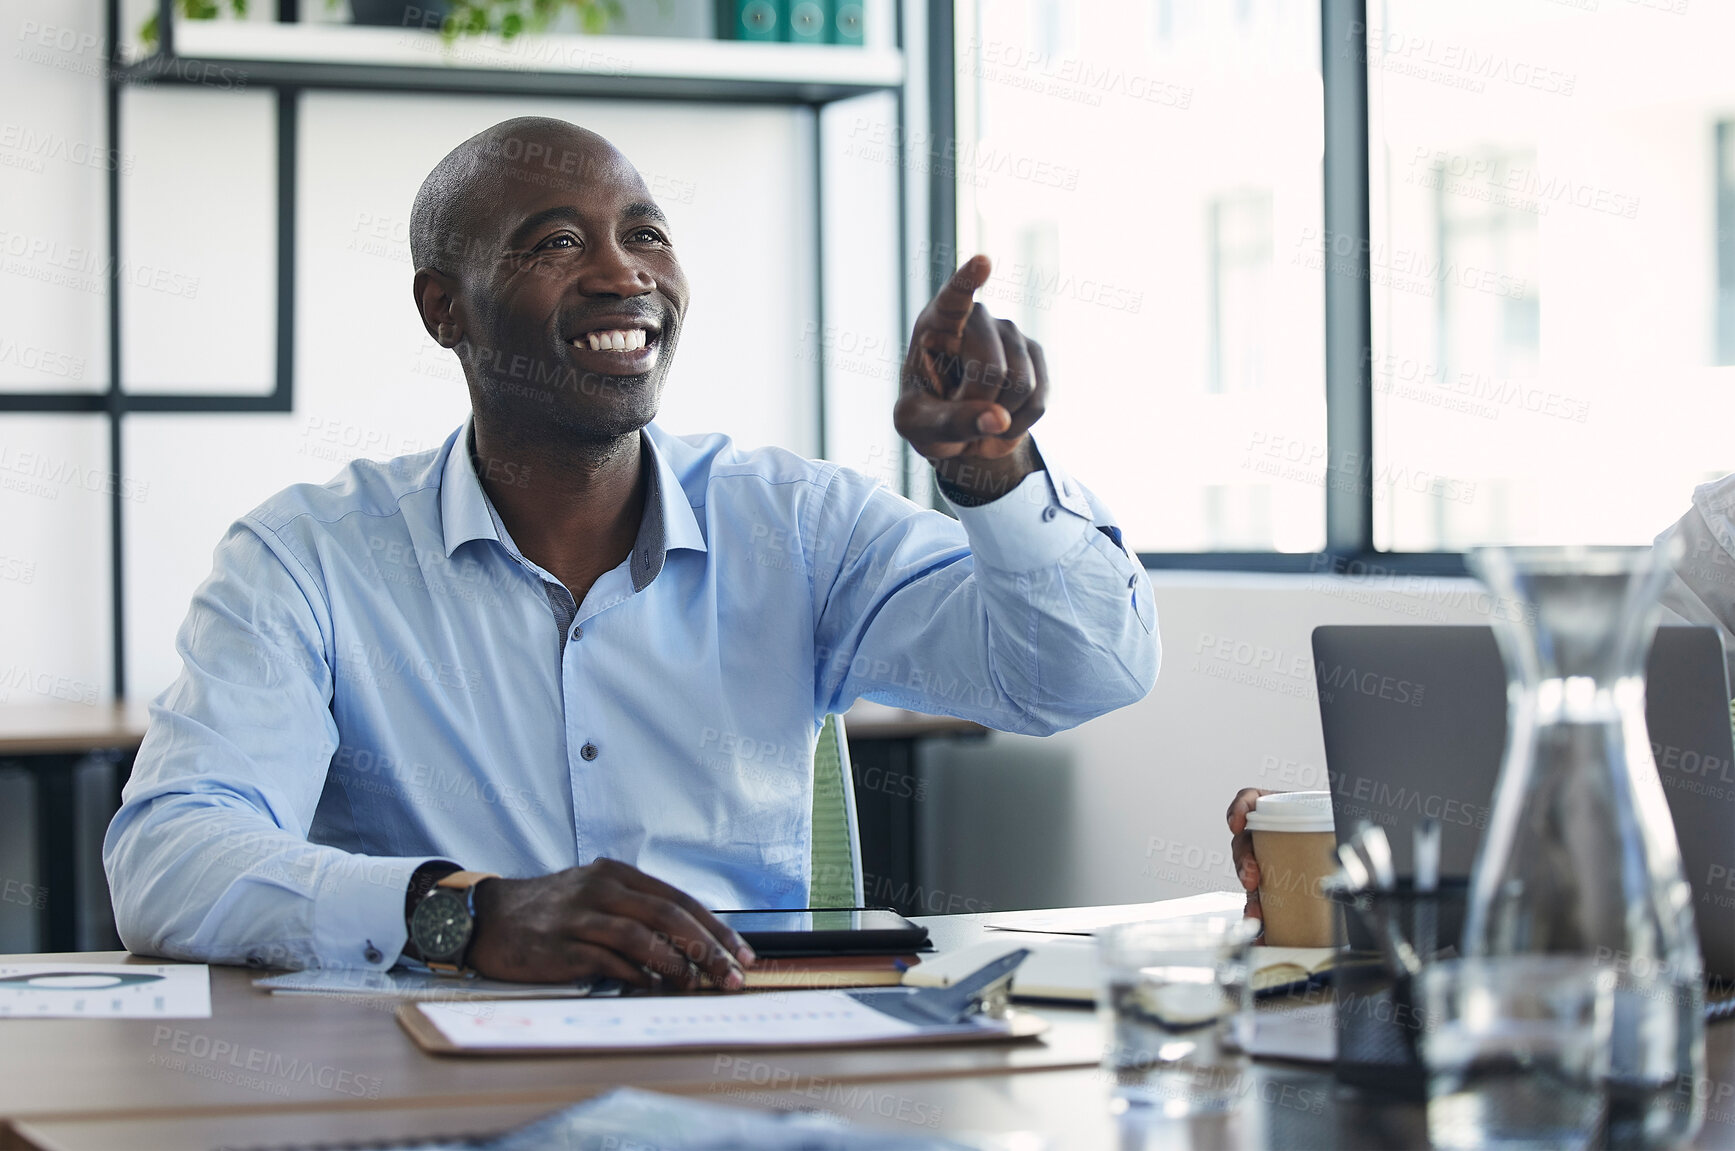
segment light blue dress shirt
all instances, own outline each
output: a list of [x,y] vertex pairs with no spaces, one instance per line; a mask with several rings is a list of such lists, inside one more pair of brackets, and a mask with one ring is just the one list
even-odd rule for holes
[[1094,498],[1051,465],[997,501],[948,516],[919,508],[857,472],[772,449],[740,451],[725,436],[679,437],[647,428],[649,489],[633,556],[595,582],[582,603],[514,546],[477,479],[465,424],[439,449],[384,462],[356,461],[325,486],[295,485],[231,527],[177,637],[184,672],[153,704],[149,731],[103,849],[121,939],[135,952],[211,962],[387,968],[400,957],[407,881],[420,864],[438,858],[511,877],[537,876],[605,857],[626,861],[716,907],[805,907],[809,880],[813,753],[819,722],[860,698],[972,719],[1008,732],[1052,733],[1143,697],[1154,683],[1159,654],[1149,582]]

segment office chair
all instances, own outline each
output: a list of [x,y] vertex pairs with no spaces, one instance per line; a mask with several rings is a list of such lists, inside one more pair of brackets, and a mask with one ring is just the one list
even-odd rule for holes
[[830,713],[820,728],[814,758],[814,770],[809,907],[861,907],[863,888],[859,831],[847,741],[842,716]]

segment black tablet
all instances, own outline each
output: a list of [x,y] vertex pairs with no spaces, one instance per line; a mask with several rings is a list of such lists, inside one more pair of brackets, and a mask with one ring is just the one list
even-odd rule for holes
[[922,950],[928,946],[928,928],[914,923],[890,909],[878,908],[838,909],[750,910],[716,911],[717,917],[741,934],[745,940],[760,956],[797,956],[901,954]]

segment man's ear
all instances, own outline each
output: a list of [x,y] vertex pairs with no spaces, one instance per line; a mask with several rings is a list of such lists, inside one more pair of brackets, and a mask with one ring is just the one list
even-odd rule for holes
[[464,336],[456,302],[457,284],[454,279],[433,268],[423,268],[416,271],[413,282],[413,290],[417,307],[426,331],[442,347],[454,349]]

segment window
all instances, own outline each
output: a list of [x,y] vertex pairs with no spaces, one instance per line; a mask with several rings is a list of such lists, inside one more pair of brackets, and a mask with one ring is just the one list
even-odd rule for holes
[[1053,402],[1037,434],[1046,451],[1075,468],[1119,515],[1129,541],[1143,552],[1316,551],[1326,542],[1325,270],[1345,255],[1323,228],[1324,51],[1366,74],[1369,232],[1364,268],[1372,301],[1368,396],[1333,389],[1333,402],[1367,406],[1373,456],[1358,456],[1373,520],[1362,546],[1392,552],[1450,552],[1489,543],[1646,543],[1684,511],[1694,485],[1735,467],[1735,138],[1734,5],[1668,0],[1370,0],[1365,26],[1322,46],[1320,0],[980,0],[958,3],[957,123],[967,156],[958,178],[958,247],[1001,260],[983,302],[1043,339],[1053,375]]
[[958,6],[959,222],[959,254],[984,250],[997,258],[996,273],[979,297],[992,313],[1012,319],[1043,343],[1053,379],[1051,403],[1036,435],[1046,454],[1075,470],[1115,509],[1130,545],[1142,551],[1315,551],[1324,545],[1324,416],[1323,287],[1318,262],[1307,249],[1320,236],[1322,110],[1317,0],[1092,0],[1090,4],[995,0]]
[[1735,365],[1735,121],[1724,120],[1716,125],[1717,203],[1717,353],[1716,364]]
[[1230,192],[1211,201],[1209,225],[1212,310],[1210,320],[1212,358],[1208,390],[1215,394],[1262,391],[1266,369],[1264,333],[1272,319],[1267,305],[1273,273],[1272,219],[1271,197],[1268,190]]
[[1512,3],[1508,0],[1389,0],[1369,6],[1368,39],[1373,306],[1374,544],[1397,551],[1457,550],[1474,544],[1646,543],[1683,513],[1696,482],[1735,469],[1728,433],[1735,412],[1729,316],[1729,144],[1720,123],[1735,104],[1735,81],[1714,46],[1735,34],[1735,8],[1681,3]]

